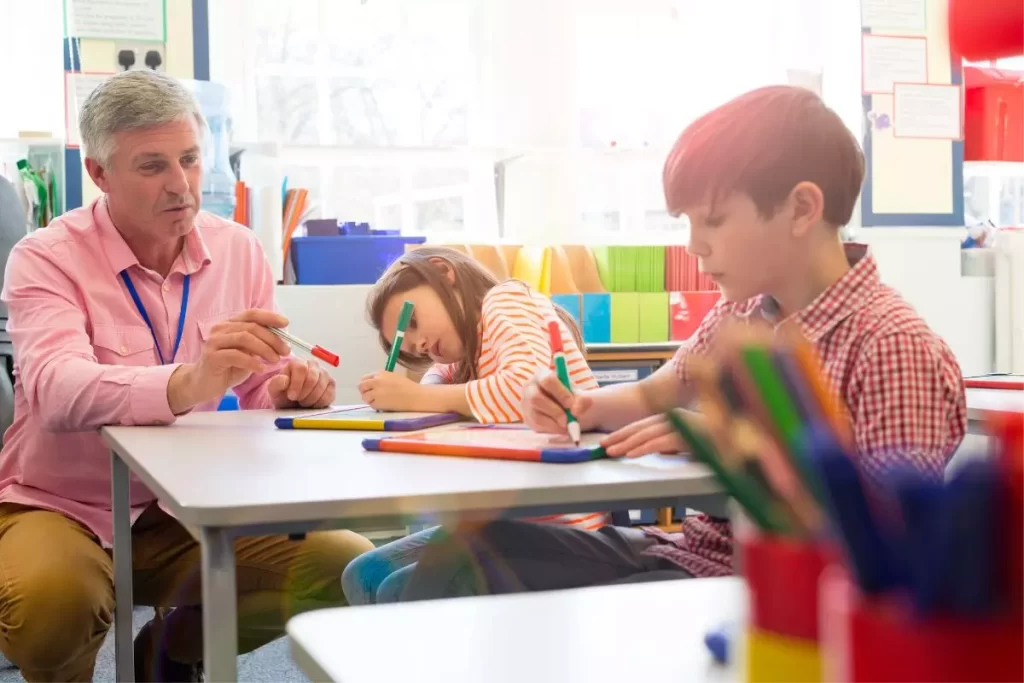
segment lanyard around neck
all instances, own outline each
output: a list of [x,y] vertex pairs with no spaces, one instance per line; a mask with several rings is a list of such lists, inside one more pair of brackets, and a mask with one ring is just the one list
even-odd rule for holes
[[172,354],[168,361],[164,359],[154,327],[134,285],[126,269],[119,273],[133,301],[143,320],[149,328],[152,335],[156,351],[162,365],[173,362],[177,354],[182,339],[187,310],[190,287],[190,273],[184,276],[183,283],[182,300],[175,341]]

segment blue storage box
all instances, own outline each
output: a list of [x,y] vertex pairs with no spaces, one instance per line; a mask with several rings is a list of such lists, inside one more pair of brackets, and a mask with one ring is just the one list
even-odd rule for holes
[[581,294],[551,294],[551,302],[566,310],[573,318],[582,333],[582,317]]
[[353,236],[360,235],[370,235],[372,233],[369,223],[344,222],[339,228],[340,234]]
[[409,237],[378,235],[349,235],[345,236],[309,236],[293,238],[290,251],[297,284],[304,285],[374,284],[391,263],[404,254],[406,244],[423,244],[426,237]]
[[611,312],[610,295],[606,293],[583,293],[582,298],[582,318],[584,339],[586,343],[609,343],[611,339]]

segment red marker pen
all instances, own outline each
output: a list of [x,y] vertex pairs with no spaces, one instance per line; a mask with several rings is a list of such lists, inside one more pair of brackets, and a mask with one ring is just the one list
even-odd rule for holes
[[334,367],[338,367],[340,362],[339,356],[319,346],[309,344],[280,329],[272,327],[267,327],[270,331],[290,344],[299,347],[314,357]]

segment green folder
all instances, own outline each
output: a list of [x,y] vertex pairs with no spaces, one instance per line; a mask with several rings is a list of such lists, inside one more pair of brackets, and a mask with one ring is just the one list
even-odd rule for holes
[[[639,341],[648,343],[663,342],[668,341],[670,336],[670,325],[669,294],[665,292],[649,292],[638,294],[638,319]],[[614,300],[613,302],[613,338],[614,336]]]
[[[643,269],[643,257],[644,247],[630,247],[630,283],[633,287],[633,292],[644,292],[640,287],[640,276]],[[646,273],[643,277],[646,278]]]
[[665,291],[665,246],[622,246],[592,247],[601,281],[609,292],[618,293],[659,293]]
[[610,294],[611,304],[611,343],[636,343],[640,341],[639,317],[639,294],[635,293],[614,292]]
[[643,292],[647,278],[647,274],[644,270],[645,259],[644,254],[645,247],[633,247],[630,251],[632,252],[633,260],[633,292]]
[[616,287],[614,291],[619,292],[631,292],[629,285],[630,278],[629,267],[629,247],[621,246],[613,247],[615,256],[614,263],[615,281]]
[[654,272],[651,292],[663,292],[667,291],[665,273],[665,256],[666,250],[664,246],[652,247],[651,254],[653,274]]
[[616,260],[616,292],[631,292],[635,291],[635,266],[633,262],[632,248],[625,246],[615,247],[617,259]]

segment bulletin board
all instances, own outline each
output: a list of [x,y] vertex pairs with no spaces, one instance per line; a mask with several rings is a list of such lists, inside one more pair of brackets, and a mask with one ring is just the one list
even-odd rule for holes
[[864,149],[866,160],[866,173],[862,196],[862,223],[863,227],[904,226],[964,226],[962,69],[958,58],[952,54],[948,38],[948,0],[861,0],[862,22],[862,98],[865,121]]

